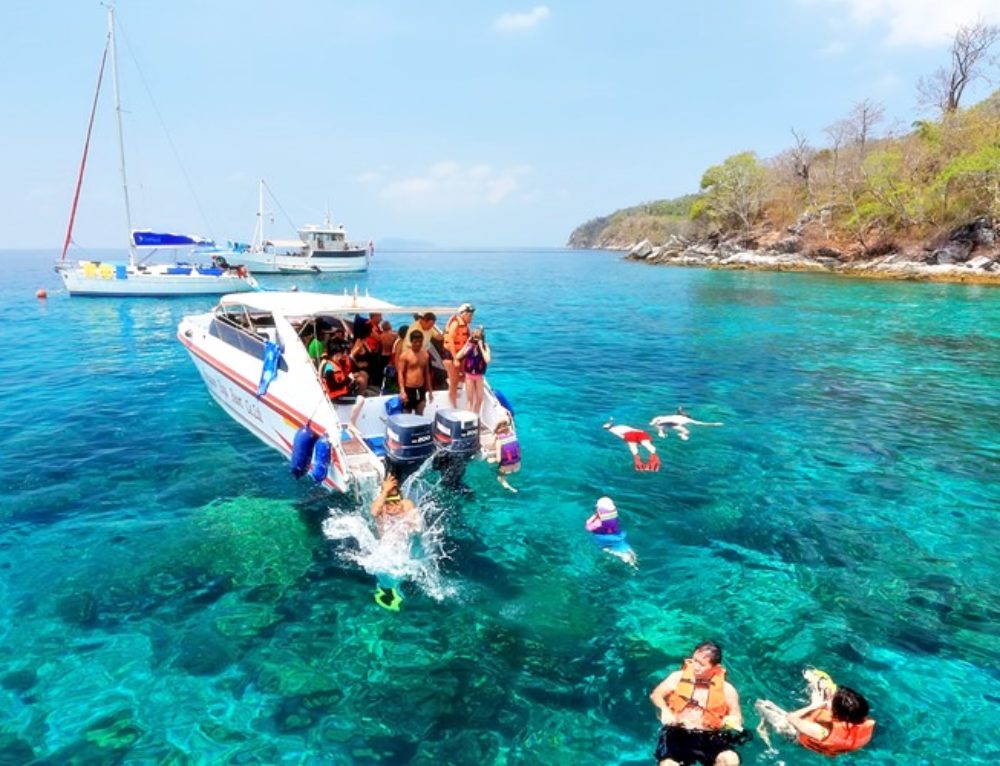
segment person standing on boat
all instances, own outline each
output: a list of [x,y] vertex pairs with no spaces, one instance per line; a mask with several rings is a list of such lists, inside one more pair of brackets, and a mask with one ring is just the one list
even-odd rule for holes
[[455,314],[448,321],[445,328],[444,337],[445,350],[443,356],[444,363],[448,376],[448,394],[451,407],[457,408],[458,392],[458,386],[464,378],[464,371],[461,364],[457,361],[459,354],[470,338],[470,324],[476,308],[470,303],[463,303]]
[[396,393],[395,388],[397,384],[397,373],[394,362],[394,349],[400,335],[392,329],[392,325],[387,319],[381,322],[379,341],[380,364],[383,372],[381,394]]
[[398,378],[403,412],[413,412],[422,416],[427,401],[432,401],[432,392],[429,353],[423,348],[424,336],[420,330],[411,330],[409,336],[411,345],[400,354],[398,361]]
[[484,378],[487,367],[491,360],[491,352],[489,346],[486,342],[484,329],[480,326],[473,331],[469,339],[457,354],[455,359],[460,364],[466,380],[466,388],[468,409],[479,416],[484,396]]
[[683,662],[682,668],[670,674],[650,693],[650,700],[657,709],[662,724],[655,755],[660,766],[680,766],[697,763],[707,766],[738,766],[740,759],[733,746],[747,740],[749,734],[743,730],[743,722],[738,693],[726,677],[726,671],[721,664],[723,651],[715,642],[707,641],[696,646],[690,658]]
[[414,323],[409,326],[407,332],[404,336],[404,340],[403,345],[404,349],[410,347],[412,334],[418,330],[422,333],[425,345],[443,341],[443,337],[440,331],[435,327],[436,319],[436,313],[428,311],[421,314],[414,314]]

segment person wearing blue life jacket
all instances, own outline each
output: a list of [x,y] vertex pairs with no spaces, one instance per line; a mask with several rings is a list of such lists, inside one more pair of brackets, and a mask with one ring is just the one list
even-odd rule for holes
[[456,362],[460,364],[465,376],[465,384],[467,400],[467,408],[479,416],[484,397],[484,378],[488,364],[491,362],[491,351],[489,346],[486,342],[484,328],[480,325],[471,334],[468,340],[455,356]]
[[634,551],[626,541],[626,533],[621,529],[617,507],[610,497],[604,496],[597,501],[594,514],[589,517],[585,523],[585,528],[590,532],[595,543],[604,551],[619,558],[637,569],[637,557]]
[[506,477],[519,471],[521,467],[521,449],[510,419],[504,418],[498,422],[494,431],[496,438],[495,455],[488,461],[498,463],[498,471],[497,480],[504,488],[516,494],[518,490],[509,484]]

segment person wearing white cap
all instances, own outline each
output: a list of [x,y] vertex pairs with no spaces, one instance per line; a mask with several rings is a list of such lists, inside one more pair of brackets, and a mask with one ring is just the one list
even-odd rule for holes
[[457,361],[457,356],[469,340],[470,336],[470,324],[476,308],[470,303],[463,303],[445,325],[443,361],[448,374],[449,392],[449,400],[451,408],[457,408],[458,387],[464,376],[461,363]]
[[604,551],[621,559],[632,566],[637,568],[637,557],[634,551],[626,541],[626,533],[621,529],[617,509],[611,497],[604,496],[597,501],[594,514],[589,517],[585,523],[585,528],[590,532],[595,543]]

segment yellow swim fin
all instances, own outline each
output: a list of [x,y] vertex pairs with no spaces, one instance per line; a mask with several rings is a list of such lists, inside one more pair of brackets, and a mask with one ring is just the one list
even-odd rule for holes
[[398,612],[403,599],[397,590],[393,588],[384,589],[378,586],[375,592],[375,602],[380,606],[390,611]]

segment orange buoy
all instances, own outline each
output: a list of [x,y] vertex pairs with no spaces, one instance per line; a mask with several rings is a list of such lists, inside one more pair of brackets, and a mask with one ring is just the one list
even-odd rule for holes
[[41,299],[46,299],[47,297],[47,291],[44,289],[38,289],[36,292],[36,298]]

